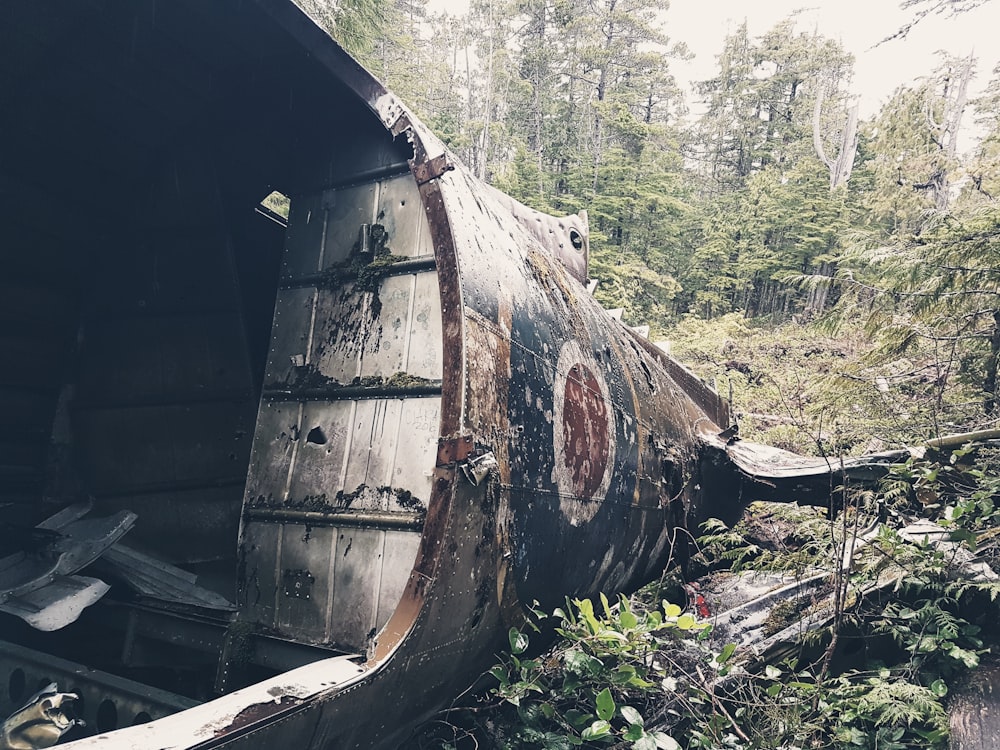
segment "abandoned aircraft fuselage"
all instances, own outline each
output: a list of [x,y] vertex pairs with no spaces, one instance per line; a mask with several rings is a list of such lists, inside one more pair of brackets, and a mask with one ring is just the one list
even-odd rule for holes
[[[81,695],[92,736],[76,738],[75,748],[396,747],[415,721],[430,715],[488,668],[509,627],[523,621],[525,604],[637,587],[663,568],[674,530],[721,512],[705,507],[733,477],[712,467],[702,447],[729,422],[725,403],[687,371],[610,318],[586,291],[587,216],[548,218],[477,182],[398,101],[287,0],[95,0],[89,3],[7,3],[0,55],[0,183],[5,191],[2,295],[7,353],[0,368],[0,420],[6,428],[0,470],[6,522],[32,526],[89,496],[94,516],[136,514],[123,551],[94,562],[112,590],[63,629],[43,634],[3,614],[11,636],[0,648],[8,714],[44,679]],[[292,197],[287,227],[256,205],[275,188]]]

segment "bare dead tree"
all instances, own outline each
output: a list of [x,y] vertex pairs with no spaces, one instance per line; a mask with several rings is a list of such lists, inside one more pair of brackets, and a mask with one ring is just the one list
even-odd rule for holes
[[817,156],[827,167],[830,173],[830,187],[831,191],[848,182],[852,172],[858,144],[858,106],[856,102],[847,110],[845,123],[840,132],[840,142],[835,159],[831,159],[827,156],[823,143],[821,123],[822,123],[822,108],[827,86],[823,81],[817,88],[813,114],[813,143]]
[[[957,154],[958,138],[963,115],[968,103],[968,86],[975,68],[975,57],[971,55],[953,63],[945,74],[941,101],[943,102],[940,123],[936,120],[934,110],[929,99],[926,105],[926,117],[936,143],[943,156],[942,164],[946,165],[952,162]],[[949,205],[949,191],[948,174],[946,166],[940,166],[925,183],[914,185],[914,189],[929,189],[933,191],[936,209],[944,211]]]

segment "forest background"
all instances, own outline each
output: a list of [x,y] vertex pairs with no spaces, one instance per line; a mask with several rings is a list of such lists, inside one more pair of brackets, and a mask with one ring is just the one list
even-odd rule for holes
[[[650,327],[652,340],[669,340],[676,355],[734,398],[746,431],[787,448],[857,452],[983,426],[994,419],[1000,334],[1000,70],[982,71],[973,50],[939,54],[933,73],[901,84],[870,116],[859,115],[852,54],[794,13],[757,37],[745,22],[733,24],[720,43],[712,77],[683,88],[672,73],[691,59],[683,39],[671,39],[668,0],[473,0],[463,14],[431,13],[425,0],[301,0],[305,8],[419,115],[477,175],[532,207],[555,214],[588,211],[591,231],[591,276],[599,281],[595,295],[607,308],[622,308],[626,324]],[[884,28],[885,44],[904,44],[909,24],[939,25],[989,4],[980,0],[905,0],[904,25]]]
[[[624,323],[641,327],[733,401],[742,436],[831,460],[838,456],[923,444],[951,433],[996,438],[1000,333],[1000,65],[984,71],[972,49],[939,53],[932,71],[917,80],[901,68],[899,86],[877,106],[860,107],[854,59],[842,43],[796,12],[759,35],[738,21],[724,34],[710,75],[687,88],[674,75],[690,61],[684,39],[672,39],[668,0],[473,0],[461,15],[430,12],[425,0],[299,0],[341,43],[400,96],[477,175],[532,207],[554,214],[588,211],[595,296],[607,308],[621,308]],[[419,730],[410,745],[421,748],[724,748],[821,747],[892,750],[949,747],[949,696],[968,687],[981,658],[995,682],[1000,673],[1000,445],[967,443],[968,435],[935,443],[894,468],[878,490],[838,487],[836,513],[786,506],[752,509],[736,527],[706,523],[690,561],[629,598],[572,601],[549,614],[533,609],[531,627],[553,622],[560,639],[540,658],[530,651],[528,628],[510,630],[510,650],[490,672],[496,684],[485,697],[465,697]],[[787,581],[825,580],[820,594],[790,595],[769,613],[763,630],[781,648],[760,652],[705,637],[712,630],[685,580],[732,592],[746,570],[781,576]],[[961,15],[999,7],[995,0],[902,0],[902,23],[882,29],[885,45],[902,44],[914,26],[941,28]]]

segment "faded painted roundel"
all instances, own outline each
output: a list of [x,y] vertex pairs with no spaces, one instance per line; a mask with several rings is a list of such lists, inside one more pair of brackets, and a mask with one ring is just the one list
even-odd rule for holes
[[553,480],[559,489],[561,511],[573,525],[588,521],[595,515],[610,485],[615,448],[614,437],[614,419],[608,387],[592,354],[583,352],[575,340],[563,344],[557,361],[554,388],[553,430],[554,452]]

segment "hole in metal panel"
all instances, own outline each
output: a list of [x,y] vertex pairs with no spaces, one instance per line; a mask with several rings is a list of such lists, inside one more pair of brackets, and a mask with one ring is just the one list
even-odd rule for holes
[[267,210],[279,216],[287,221],[289,215],[290,201],[289,197],[278,191],[273,191],[260,202],[260,206]]
[[118,725],[118,712],[115,703],[109,699],[105,699],[98,707],[96,718],[96,723],[98,732],[102,733],[114,730]]
[[327,442],[327,438],[321,427],[317,426],[310,430],[307,436],[307,442],[318,445],[325,445]]

